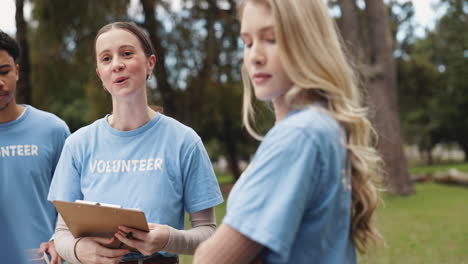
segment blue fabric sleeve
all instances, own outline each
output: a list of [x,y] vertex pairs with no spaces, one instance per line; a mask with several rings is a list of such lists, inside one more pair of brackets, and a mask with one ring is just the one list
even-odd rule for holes
[[184,205],[186,208],[187,212],[191,213],[210,208],[223,202],[222,195],[208,155],[200,139],[198,139],[189,150],[182,162],[184,194]]
[[70,132],[68,126],[63,122],[61,129],[56,133],[59,135],[56,135],[55,139],[57,142],[55,145],[56,149],[54,153],[55,153],[53,164],[54,164],[52,174],[55,172],[55,169],[60,157],[61,153],[63,149],[64,143],[66,139],[70,134]]
[[48,198],[49,201],[57,200],[70,201],[72,202],[76,200],[83,199],[83,195],[81,191],[80,176],[81,166],[75,159],[71,144],[69,140],[67,140],[63,148],[59,161],[55,170],[50,188]]
[[306,135],[299,129],[289,128],[278,131],[266,137],[259,148],[253,161],[242,177],[245,177],[238,189],[234,201],[228,201],[228,212],[223,222],[242,234],[259,243],[280,255],[281,259],[287,260],[302,218],[318,184],[320,165],[320,158],[318,146],[311,137]]

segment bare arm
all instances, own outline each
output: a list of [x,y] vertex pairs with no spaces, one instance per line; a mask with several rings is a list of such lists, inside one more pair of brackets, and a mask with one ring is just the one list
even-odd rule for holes
[[194,264],[214,263],[233,264],[257,263],[259,261],[259,255],[264,246],[250,239],[229,226],[223,223],[218,229],[212,237],[199,246],[195,253],[194,260]]

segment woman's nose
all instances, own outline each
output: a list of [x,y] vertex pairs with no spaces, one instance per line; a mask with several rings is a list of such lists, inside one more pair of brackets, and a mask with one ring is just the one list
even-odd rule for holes
[[253,45],[251,53],[251,63],[257,65],[261,65],[265,63],[266,59],[264,52],[261,47],[260,45]]
[[125,64],[120,60],[114,60],[113,63],[113,70],[115,71],[119,71],[125,68]]

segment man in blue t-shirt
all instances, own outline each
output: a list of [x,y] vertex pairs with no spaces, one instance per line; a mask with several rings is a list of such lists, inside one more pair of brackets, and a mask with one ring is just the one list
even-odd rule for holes
[[[48,252],[52,257],[52,263],[60,263],[60,258],[56,252],[54,243],[51,239],[54,229],[57,214],[52,204],[46,200],[52,177],[65,140],[70,133],[66,124],[53,114],[42,111],[28,105],[20,105],[16,103],[15,98],[16,83],[19,77],[19,65],[15,63],[19,55],[19,47],[15,40],[0,30],[0,202],[4,216],[11,226],[8,232],[14,234],[20,250],[30,250],[40,247],[40,252]],[[0,232],[4,233],[6,227],[2,224]]]

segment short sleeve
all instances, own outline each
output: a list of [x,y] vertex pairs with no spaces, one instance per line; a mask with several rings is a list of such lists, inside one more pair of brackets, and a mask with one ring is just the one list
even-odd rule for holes
[[268,248],[279,255],[281,260],[287,260],[302,219],[318,184],[320,168],[320,152],[314,139],[304,134],[300,129],[288,128],[274,133],[266,137],[259,148],[251,164],[239,181],[228,201],[228,212],[223,222],[244,235]]
[[70,141],[67,140],[63,148],[61,155],[54,173],[48,196],[48,200],[51,201],[55,200],[72,201],[83,199],[83,195],[81,191],[80,176],[80,165],[76,162]]
[[56,141],[55,148],[55,153],[53,163],[53,169],[55,172],[55,169],[63,149],[64,143],[66,139],[70,134],[70,132],[68,126],[62,121],[55,137],[54,137]]
[[184,194],[184,205],[189,213],[192,213],[213,207],[223,202],[223,198],[208,155],[200,139],[191,147],[182,162]]

